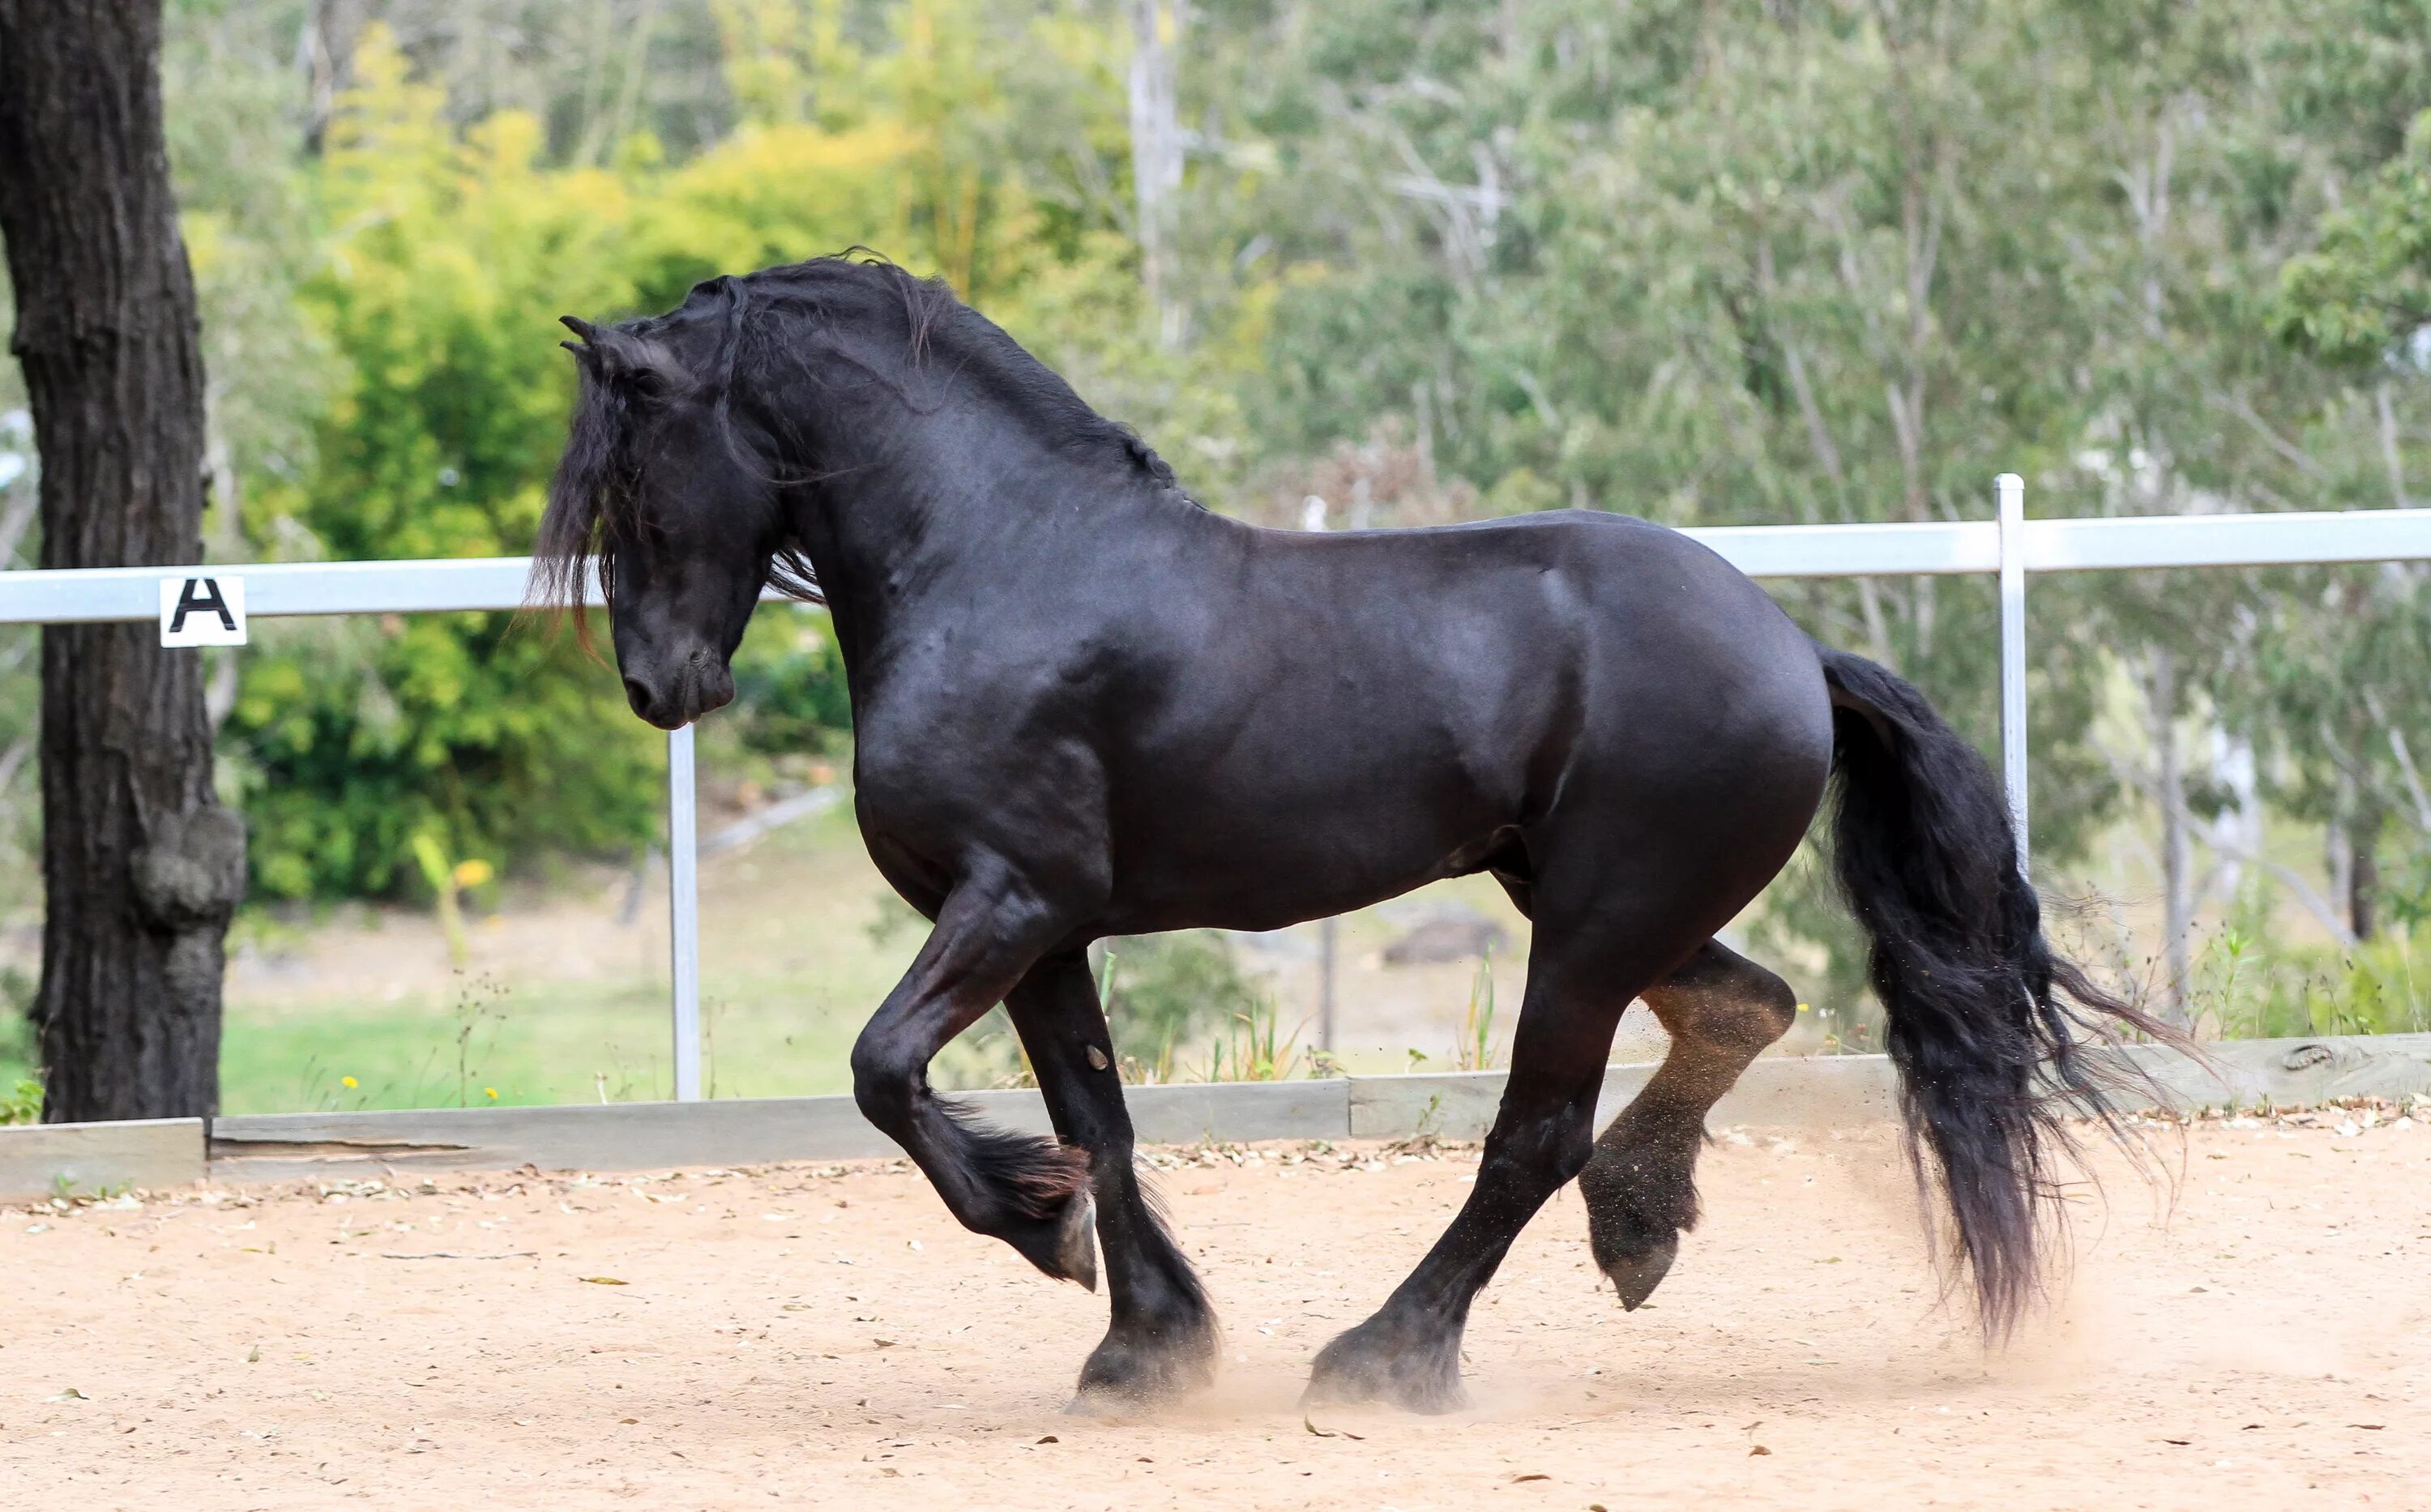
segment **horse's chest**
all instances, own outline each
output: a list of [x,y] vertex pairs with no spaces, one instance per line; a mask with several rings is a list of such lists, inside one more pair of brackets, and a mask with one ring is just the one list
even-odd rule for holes
[[1102,767],[1085,742],[1055,739],[1023,724],[950,716],[929,720],[883,723],[858,731],[856,752],[857,800],[865,834],[920,850],[960,850],[976,839],[999,847],[1085,839],[1102,831],[1104,811]]

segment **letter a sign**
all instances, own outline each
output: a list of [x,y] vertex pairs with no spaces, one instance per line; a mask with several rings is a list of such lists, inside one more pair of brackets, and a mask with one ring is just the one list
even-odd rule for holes
[[159,624],[161,647],[168,647],[245,645],[248,637],[243,578],[224,575],[161,578],[159,584]]

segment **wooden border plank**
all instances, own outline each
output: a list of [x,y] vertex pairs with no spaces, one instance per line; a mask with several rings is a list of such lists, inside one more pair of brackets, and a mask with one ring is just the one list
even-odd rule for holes
[[[893,1157],[900,1151],[866,1123],[848,1096],[697,1102],[239,1116],[205,1124],[193,1119],[0,1129],[0,1201],[40,1200],[62,1178],[75,1189],[176,1185],[208,1175],[232,1181],[390,1179],[426,1171],[518,1168],[625,1170]],[[1474,1139],[1491,1124],[1504,1090],[1501,1071],[1127,1088],[1141,1141],[1170,1144],[1269,1139],[1397,1138],[1423,1133]],[[2312,1104],[2339,1098],[2431,1096],[2431,1034],[2214,1042],[2196,1059],[2144,1046],[2124,1051],[2182,1109]],[[1821,1127],[1884,1122],[1896,1117],[1896,1083],[1884,1056],[1761,1057],[1716,1109],[1712,1123]],[[1034,1088],[954,1094],[1002,1126],[1041,1134],[1050,1127]],[[1651,1076],[1651,1064],[1608,1067],[1600,1097],[1599,1121],[1611,1117]]]
[[0,1201],[22,1202],[49,1198],[61,1190],[87,1195],[122,1187],[159,1188],[195,1183],[207,1175],[204,1120],[181,1118],[34,1125],[0,1129]]

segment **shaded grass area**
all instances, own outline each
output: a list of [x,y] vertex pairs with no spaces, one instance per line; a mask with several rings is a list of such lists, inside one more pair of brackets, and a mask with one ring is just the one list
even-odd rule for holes
[[[351,932],[322,927],[293,932],[293,960],[250,985],[232,982],[222,1056],[223,1105],[228,1113],[646,1100],[672,1095],[672,1058],[663,878],[654,872],[630,922],[619,922],[621,882],[588,900],[553,890],[473,931],[470,968],[452,972],[429,922],[410,913],[389,915]],[[848,812],[832,812],[785,829],[702,867],[702,1004],[705,1087],[713,1097],[809,1095],[847,1091],[850,1042],[918,946],[919,931],[888,926],[891,897],[868,862]]]
[[221,1066],[224,1110],[232,1114],[645,1100],[666,1096],[669,1072],[668,1017],[662,990],[638,983],[574,994],[542,989],[511,992],[458,1010],[441,1011],[397,1004],[335,1004],[276,1012],[232,1004],[224,1030]]
[[[223,1108],[229,1113],[547,1104],[664,1100],[672,1095],[671,1015],[664,983],[644,979],[571,987],[543,985],[479,994],[444,1010],[387,1003],[264,1011],[238,1005],[229,1009],[222,1052]],[[794,978],[709,978],[704,981],[704,1067],[708,1090],[714,1098],[808,1095],[849,1090],[848,1050],[866,1012],[842,1012]]]

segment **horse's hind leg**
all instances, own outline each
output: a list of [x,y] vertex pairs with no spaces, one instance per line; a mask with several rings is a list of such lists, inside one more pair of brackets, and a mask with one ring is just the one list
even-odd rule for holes
[[1702,933],[1668,931],[1654,909],[1601,917],[1591,930],[1546,920],[1540,908],[1527,991],[1516,1033],[1506,1089],[1468,1198],[1441,1238],[1374,1316],[1328,1343],[1315,1361],[1307,1395],[1316,1402],[1384,1400],[1419,1412],[1451,1411],[1465,1401],[1458,1366],[1461,1340],[1473,1296],[1490,1280],[1519,1231],[1548,1198],[1584,1166],[1592,1147],[1594,1112],[1614,1030],[1629,1000]]
[[1110,1328],[1082,1369],[1075,1411],[1104,1403],[1126,1405],[1169,1398],[1212,1382],[1216,1342],[1213,1315],[1198,1279],[1154,1211],[1133,1163],[1133,1137],[1106,1023],[1083,954],[1073,952],[1049,957],[1033,967],[1006,1000],[1059,1135],[1087,1153],[1111,1303]]
[[1624,1308],[1634,1310],[1651,1295],[1676,1258],[1680,1233],[1694,1226],[1698,1214],[1693,1170],[1709,1111],[1760,1052],[1786,1033],[1795,1019],[1796,995],[1778,976],[1712,940],[1642,996],[1672,1037],[1667,1057],[1638,1095],[1601,1134],[1578,1182],[1589,1214],[1592,1251],[1599,1267],[1615,1283]]

